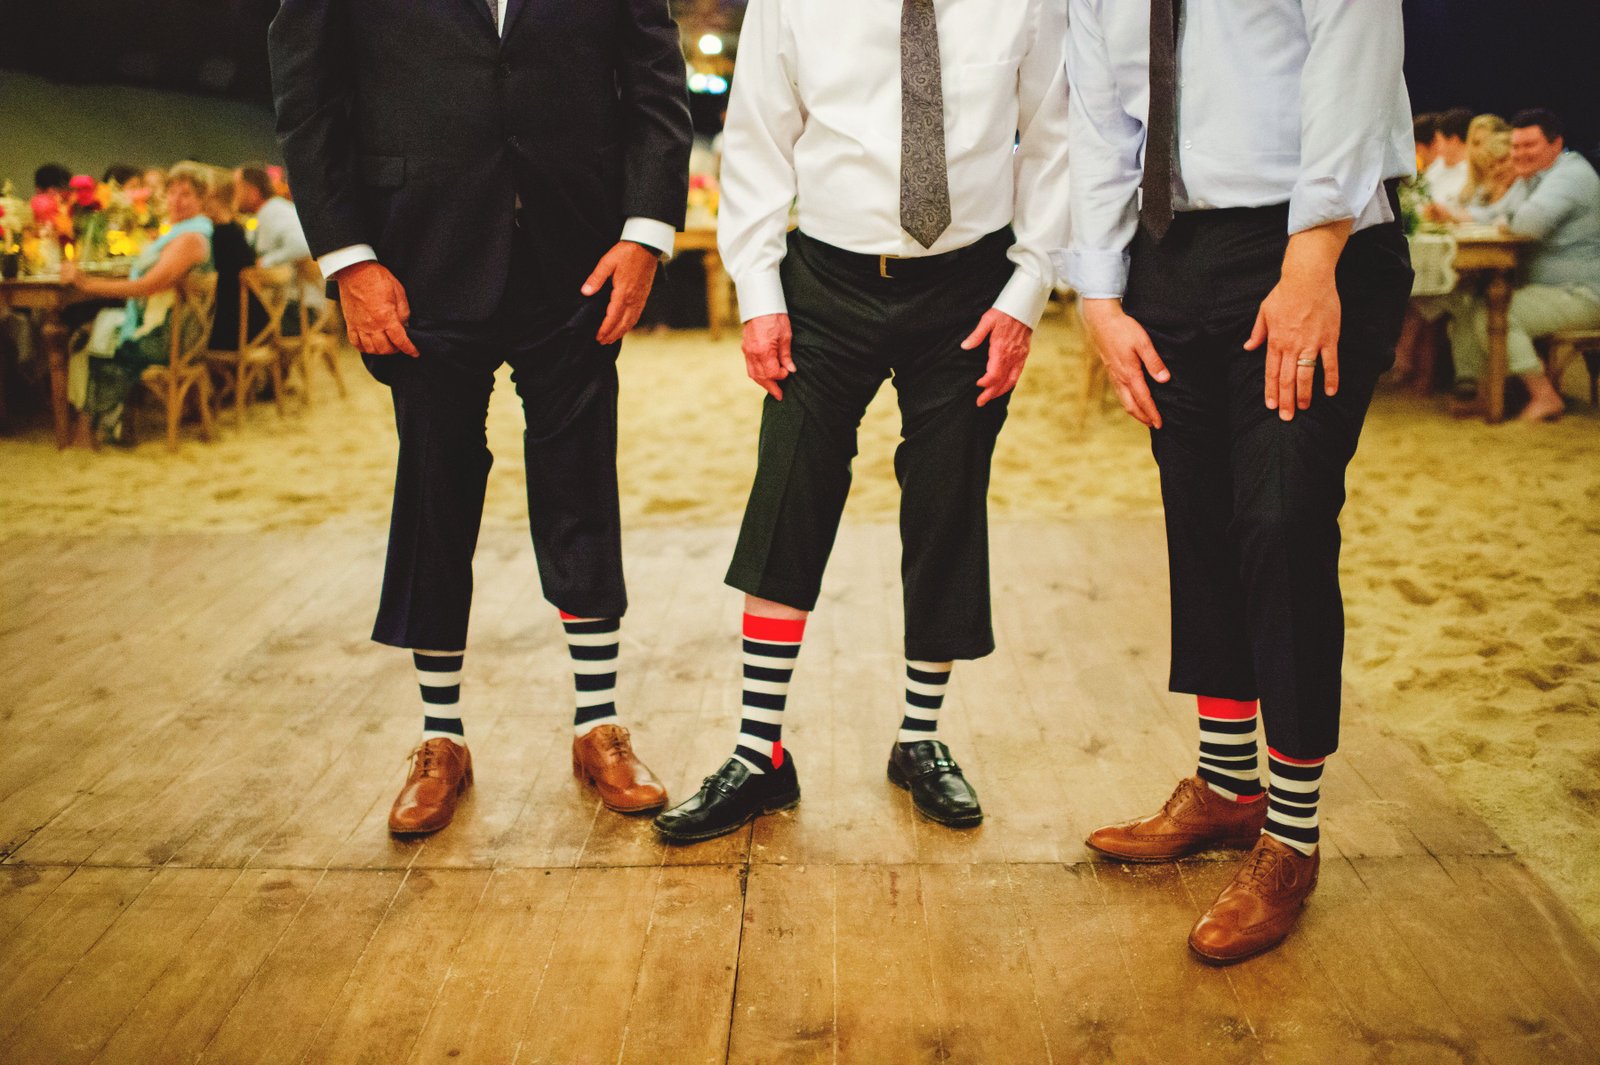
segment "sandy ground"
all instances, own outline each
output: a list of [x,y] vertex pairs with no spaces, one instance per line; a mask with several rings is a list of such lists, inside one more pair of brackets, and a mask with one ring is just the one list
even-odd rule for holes
[[[1491,426],[1446,417],[1439,402],[1383,393],[1376,402],[1350,481],[1344,565],[1349,622],[1347,678],[1386,727],[1409,741],[1569,902],[1593,932],[1600,935],[1600,417],[1582,405],[1555,426]],[[226,419],[221,439],[206,447],[190,440],[175,456],[157,441],[154,416],[146,422],[152,441],[130,452],[57,454],[42,430],[0,440],[0,537],[189,529],[244,530],[334,522],[368,525],[378,536],[387,516],[394,444],[387,397],[352,358],[344,368],[352,393],[340,402],[320,377],[318,403],[283,419],[258,406],[242,431]],[[735,338],[712,344],[702,332],[631,340],[624,352],[621,461],[627,524],[732,523],[742,509],[753,465],[760,393],[745,380]],[[1079,336],[1058,316],[1047,320],[997,453],[991,509],[996,518],[1159,514],[1158,489],[1145,431],[1109,404],[1079,420],[1083,365]],[[892,390],[886,388],[866,417],[847,520],[891,520],[898,502],[890,465],[897,429]],[[509,387],[499,389],[490,412],[490,439],[498,460],[491,477],[486,523],[523,524],[519,409]]]

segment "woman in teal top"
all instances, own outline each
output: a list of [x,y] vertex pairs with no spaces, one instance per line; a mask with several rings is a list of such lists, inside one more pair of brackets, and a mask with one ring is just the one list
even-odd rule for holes
[[138,255],[126,281],[84,276],[70,263],[63,265],[62,278],[89,296],[127,299],[117,350],[111,358],[93,358],[84,413],[99,441],[120,444],[127,441],[124,413],[129,395],[148,366],[167,362],[170,352],[170,327],[166,319],[146,325],[145,319],[150,296],[173,289],[193,270],[208,272],[213,268],[211,250],[212,222],[201,210],[213,182],[209,169],[196,163],[179,163],[168,175],[165,193],[170,229]]

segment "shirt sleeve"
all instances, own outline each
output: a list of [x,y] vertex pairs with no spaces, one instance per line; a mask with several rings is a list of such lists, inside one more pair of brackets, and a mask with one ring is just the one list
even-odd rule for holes
[[1552,171],[1544,174],[1535,187],[1528,191],[1506,214],[1508,227],[1514,234],[1541,239],[1549,236],[1572,212],[1580,207],[1580,199],[1577,191],[1562,173]]
[[793,149],[804,127],[805,115],[787,60],[792,53],[781,0],[750,0],[741,34],[739,66],[730,98],[721,175],[722,185],[718,224],[719,250],[736,287],[742,320],[788,311],[778,273],[785,250],[788,214],[797,193]]
[[334,250],[325,254],[317,259],[319,268],[324,278],[331,280],[338,271],[361,262],[376,261],[377,257],[373,246],[366,244],[357,244]]
[[1018,85],[1018,146],[1015,156],[1015,204],[1012,224],[1016,239],[1008,254],[1015,267],[1012,277],[992,306],[1031,328],[1037,326],[1056,276],[1051,255],[1065,246],[1067,234],[1067,149],[1068,92],[1064,63],[1067,22],[1066,0],[1040,0],[1031,45],[1019,64]]
[[1368,207],[1385,177],[1386,151],[1397,108],[1406,102],[1394,87],[1402,83],[1404,39],[1400,0],[1302,0],[1310,45],[1301,78],[1301,165],[1298,179],[1291,193],[1288,228],[1291,234],[1333,222],[1358,219]]
[[1137,228],[1137,193],[1141,177],[1144,122],[1129,114],[1120,96],[1105,41],[1098,0],[1071,0],[1067,54],[1067,72],[1070,85],[1068,138],[1074,147],[1069,175],[1069,243],[1062,266],[1069,281],[1084,298],[1119,298],[1125,293],[1128,271],[1128,249]]
[[668,222],[637,216],[627,219],[622,230],[621,239],[642,245],[658,252],[663,260],[671,260],[675,249],[675,228]]

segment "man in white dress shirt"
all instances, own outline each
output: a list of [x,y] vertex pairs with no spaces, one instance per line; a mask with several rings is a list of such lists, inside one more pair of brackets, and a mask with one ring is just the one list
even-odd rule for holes
[[[938,733],[938,714],[953,661],[986,656],[993,648],[988,579],[986,501],[992,449],[1054,279],[1050,253],[1065,241],[1065,0],[904,0],[899,4],[830,0],[753,0],[747,11],[726,132],[719,244],[740,299],[747,373],[766,391],[756,476],[727,582],[745,593],[745,709],[735,752],[694,798],[657,818],[658,831],[675,843],[710,838],[800,798],[794,761],[781,744],[782,713],[807,614],[814,607],[849,486],[859,420],[883,381],[893,376],[904,423],[895,467],[900,482],[907,673],[905,712],[889,764],[889,778],[909,791],[922,815],[961,828],[981,821],[981,806]],[[798,209],[798,230],[786,234],[792,204]]]
[[[1085,319],[1127,411],[1151,428],[1166,513],[1172,601],[1172,690],[1197,696],[1200,719],[1199,767],[1153,816],[1095,830],[1088,845],[1125,861],[1166,861],[1215,847],[1250,848],[1250,856],[1190,934],[1190,947],[1206,961],[1226,964],[1270,949],[1289,934],[1318,875],[1320,773],[1338,741],[1343,629],[1338,563],[1344,479],[1376,380],[1391,363],[1412,277],[1393,187],[1414,166],[1399,0],[1183,0],[1180,13],[1174,0],[1073,0],[1069,65],[1074,153],[1068,277],[1083,296]],[[1263,796],[1257,750],[1258,702],[1268,746],[1269,784]]]

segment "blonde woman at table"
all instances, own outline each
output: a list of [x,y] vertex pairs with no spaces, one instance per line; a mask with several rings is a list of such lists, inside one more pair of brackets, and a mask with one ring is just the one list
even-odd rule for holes
[[1493,114],[1483,114],[1474,118],[1469,129],[1467,144],[1468,177],[1459,195],[1446,202],[1435,202],[1425,205],[1423,215],[1430,221],[1449,223],[1473,222],[1478,218],[1478,213],[1501,202],[1518,176],[1510,161],[1511,145],[1511,127],[1503,118]]
[[[92,434],[95,442],[121,444],[128,443],[124,413],[128,397],[146,367],[168,361],[170,338],[167,316],[177,284],[193,270],[211,271],[213,223],[201,210],[213,184],[211,169],[201,164],[188,162],[176,164],[167,176],[164,199],[171,228],[136,257],[127,280],[96,277],[81,273],[72,262],[63,265],[61,279],[89,296],[126,299],[125,308],[103,313],[96,323],[94,347],[111,348],[108,354],[92,359],[78,436],[80,440]],[[120,315],[112,346],[107,339],[116,315]]]

